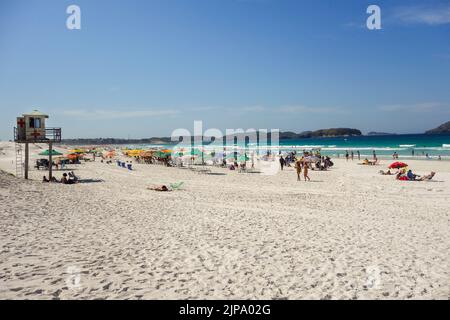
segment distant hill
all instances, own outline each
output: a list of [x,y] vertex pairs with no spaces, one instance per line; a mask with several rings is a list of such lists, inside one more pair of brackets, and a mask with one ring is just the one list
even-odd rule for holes
[[170,138],[164,137],[158,138],[154,138],[134,139],[107,138],[91,138],[69,139],[63,139],[62,142],[63,144],[72,145],[110,145],[131,144],[151,144],[155,145],[162,144],[168,144],[172,143]]
[[450,132],[450,121],[447,122],[434,129],[426,131],[425,134],[449,134]]
[[[134,139],[103,138],[79,139],[63,139],[61,143],[69,145],[109,145],[132,144],[147,144],[160,145],[175,144],[176,142],[171,141],[171,137],[152,137],[154,138]],[[305,131],[300,133],[288,132],[280,132],[279,137],[280,140],[289,140],[310,138],[325,137],[357,136],[363,135],[359,129],[343,128],[332,128],[330,129],[322,129],[314,131]],[[270,133],[268,133],[268,139],[270,139]]]
[[317,137],[331,137],[352,136],[358,136],[362,135],[361,131],[357,129],[345,128],[333,128],[329,129],[322,129],[310,132],[305,132],[299,135],[302,135],[307,138],[312,137],[310,138]]
[[366,135],[370,136],[374,136],[389,135],[395,135],[395,133],[391,133],[379,132],[368,132],[368,134]]

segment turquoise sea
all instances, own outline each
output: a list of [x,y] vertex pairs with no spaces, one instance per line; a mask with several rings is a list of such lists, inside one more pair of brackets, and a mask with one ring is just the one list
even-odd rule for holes
[[[283,152],[293,151],[302,152],[303,150],[320,149],[322,154],[336,157],[339,155],[341,157],[345,155],[346,151],[354,151],[355,157],[358,150],[362,157],[372,157],[374,150],[379,158],[391,158],[393,153],[396,152],[400,158],[424,158],[437,159],[440,155],[443,160],[450,160],[450,134],[444,135],[405,134],[403,135],[358,136],[346,137],[322,138],[315,138],[284,140],[280,140],[280,150]],[[128,147],[137,148],[155,147],[154,145],[136,145]],[[173,145],[160,146],[161,147],[172,149]],[[256,146],[250,144],[249,146],[250,150]],[[220,151],[220,149],[213,148]]]
[[427,153],[432,158],[440,157],[450,159],[450,135],[405,134],[404,135],[357,136],[351,137],[327,138],[317,138],[280,141],[280,145],[283,150],[287,149],[320,148],[323,154],[336,155],[345,155],[346,151],[360,151],[362,156],[372,156],[374,150],[380,157],[390,157],[395,152],[403,158],[408,157],[426,157]]

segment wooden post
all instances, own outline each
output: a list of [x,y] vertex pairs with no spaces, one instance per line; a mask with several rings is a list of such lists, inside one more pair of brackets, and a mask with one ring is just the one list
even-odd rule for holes
[[25,144],[25,152],[24,169],[24,178],[27,179],[28,179],[28,175],[29,159],[29,144],[27,141]]
[[52,162],[53,164],[52,157],[52,142],[49,142],[49,180],[52,181]]

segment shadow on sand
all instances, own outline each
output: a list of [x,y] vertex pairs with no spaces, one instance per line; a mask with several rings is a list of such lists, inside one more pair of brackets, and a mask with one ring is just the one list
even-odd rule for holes
[[86,183],[100,183],[105,182],[104,180],[100,179],[82,179],[78,180],[79,181],[77,182],[81,184]]

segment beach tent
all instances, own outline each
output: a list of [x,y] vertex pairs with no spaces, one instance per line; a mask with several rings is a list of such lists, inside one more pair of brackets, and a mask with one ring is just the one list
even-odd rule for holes
[[[50,151],[48,150],[46,150],[38,154],[44,156],[48,156],[50,155]],[[63,154],[55,150],[52,150],[51,154],[53,155],[51,156],[59,156]]]

